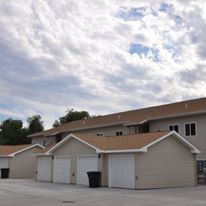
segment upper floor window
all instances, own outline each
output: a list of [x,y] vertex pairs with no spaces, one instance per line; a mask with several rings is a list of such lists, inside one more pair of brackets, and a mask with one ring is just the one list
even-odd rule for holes
[[96,133],[96,136],[103,136],[103,133]]
[[196,123],[186,123],[185,126],[185,136],[196,136]]
[[139,126],[139,133],[148,133],[150,130],[149,124],[143,124]]
[[45,138],[43,141],[43,146],[46,147],[48,146],[48,142]]
[[56,135],[56,143],[60,142],[62,140],[62,136],[59,134],[60,135]]
[[177,131],[175,132],[179,133],[179,125],[169,125],[169,130],[173,131]]
[[123,131],[116,131],[116,136],[123,136]]

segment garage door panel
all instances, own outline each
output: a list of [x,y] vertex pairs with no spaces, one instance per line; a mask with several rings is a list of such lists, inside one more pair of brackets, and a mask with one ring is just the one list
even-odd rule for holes
[[7,158],[0,158],[0,168],[9,168],[9,159]]
[[54,176],[53,181],[56,183],[70,183],[70,158],[68,157],[55,157],[54,162]]
[[37,168],[37,180],[40,181],[51,181],[52,167],[52,157],[38,157]]
[[135,166],[134,155],[110,155],[109,158],[109,186],[112,187],[126,188],[130,188],[134,189],[135,187]]
[[78,170],[77,184],[82,185],[89,185],[89,183],[87,173],[89,171],[97,171],[98,169],[98,160],[97,156],[79,156],[78,162],[78,166],[77,170]]

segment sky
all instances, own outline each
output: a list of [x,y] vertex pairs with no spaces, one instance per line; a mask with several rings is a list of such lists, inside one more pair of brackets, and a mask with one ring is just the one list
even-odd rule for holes
[[206,0],[176,0],[172,1],[150,0],[77,0],[22,0],[8,1],[0,0],[0,121],[10,118],[23,120],[26,126],[26,118],[32,115],[40,114],[44,121],[45,128],[50,128],[55,120],[64,115],[67,109],[85,110],[94,115],[100,115],[190,99],[204,97],[206,92]]

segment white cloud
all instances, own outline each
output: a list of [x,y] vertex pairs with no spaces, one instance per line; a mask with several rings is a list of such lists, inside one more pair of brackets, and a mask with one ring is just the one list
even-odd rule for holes
[[[0,80],[0,99],[4,106],[0,105],[0,115],[4,115],[22,118],[38,113],[42,115],[48,128],[58,116],[63,115],[66,108],[84,109],[93,114],[101,114],[130,109],[189,98],[205,95],[205,84],[201,75],[192,75],[192,72],[197,73],[200,64],[205,65],[206,54],[205,50],[206,10],[206,2],[200,1],[147,1],[91,0],[87,1],[81,0],[60,1],[53,0],[19,1],[0,1],[0,59],[1,63],[0,68],[1,75]],[[123,9],[129,12],[133,9],[138,7],[146,8],[142,18],[125,19],[118,16],[118,12]],[[145,55],[136,53],[132,54],[129,53],[131,43],[141,44],[154,50],[149,52]],[[162,2],[171,5],[169,11],[159,10]],[[191,81],[189,87],[187,81],[190,77],[194,77],[196,81]],[[158,57],[158,62],[153,59],[154,51]],[[205,72],[204,66],[200,71]],[[187,74],[183,79],[182,74]]]

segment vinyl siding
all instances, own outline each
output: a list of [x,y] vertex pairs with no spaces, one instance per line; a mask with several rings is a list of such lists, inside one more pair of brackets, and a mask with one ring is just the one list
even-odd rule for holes
[[136,153],[136,177],[139,177],[136,181],[136,189],[158,188],[179,187],[195,186],[196,182],[195,155],[191,153],[184,145],[174,138],[170,137],[151,147],[148,152],[144,153]]
[[[161,120],[157,120],[150,122],[150,131],[152,132],[160,130],[168,130],[170,124],[178,124],[179,126],[179,134],[195,146],[201,151],[201,153],[197,155],[197,159],[201,159],[206,160],[206,127],[205,129],[206,121],[206,115],[204,114],[200,115],[194,115],[185,117],[173,118]],[[184,125],[185,123],[189,123],[191,122],[196,122],[197,130],[197,135],[195,136],[191,136],[189,137],[185,136],[185,132]]]
[[102,186],[108,186],[108,154],[103,154],[101,155],[102,165],[102,171],[101,169],[102,173]]
[[118,126],[113,126],[101,128],[93,129],[81,130],[74,132],[71,133],[74,134],[89,134],[94,135],[92,134],[96,135],[98,133],[103,133],[103,136],[114,136],[116,135],[116,131],[121,131],[119,130],[123,131],[124,136],[125,135],[129,134],[130,131],[128,127],[125,127],[120,125]]
[[[132,134],[134,133],[134,129],[126,127],[119,125],[120,126],[116,126],[94,129],[81,130],[73,132],[66,132],[62,135],[62,139],[63,139],[67,136],[72,133],[73,134],[92,134],[96,135],[98,133],[103,133],[104,136],[114,136],[116,135],[116,131],[123,131],[123,134],[126,135],[130,134],[131,132]],[[49,144],[55,144],[56,142],[56,138],[53,136],[49,136],[51,137],[33,137],[32,140],[32,144],[38,143],[42,145],[44,140],[47,140]]]
[[28,179],[35,178],[36,176],[36,167],[37,169],[36,161],[36,157],[32,154],[39,151],[39,147],[35,147],[18,154],[14,157],[10,159],[9,168],[10,166],[10,178]]
[[[77,170],[77,160],[79,155],[96,155],[96,154],[95,150],[80,142],[72,138],[66,142],[63,146],[56,151],[54,153],[54,157],[57,156],[70,156],[71,160],[71,164],[70,179],[71,184],[76,184]],[[100,166],[101,165],[97,166],[100,167]]]

